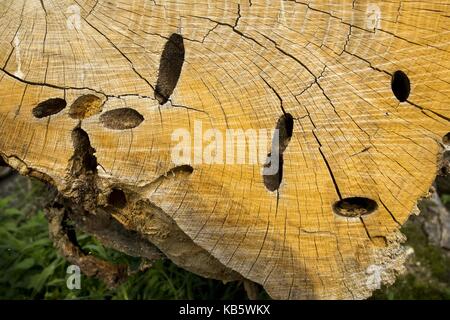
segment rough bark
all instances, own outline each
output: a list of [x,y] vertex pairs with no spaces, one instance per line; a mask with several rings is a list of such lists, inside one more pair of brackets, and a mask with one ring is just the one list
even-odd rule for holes
[[[129,252],[133,249],[119,240],[136,239],[149,247],[136,251],[143,255],[162,253],[179,265],[201,275],[225,280],[246,279],[261,284],[274,299],[367,298],[378,285],[373,279],[392,284],[406,257],[399,228],[416,209],[417,200],[426,195],[441,165],[440,155],[449,139],[449,24],[450,7],[439,1],[414,2],[398,1],[368,3],[364,1],[199,1],[193,2],[137,0],[130,1],[102,0],[0,0],[0,42],[0,154],[4,161],[25,175],[33,175],[54,185],[65,200],[77,208],[74,221],[85,215],[108,229],[102,240]],[[172,133],[183,127],[193,135],[198,122],[206,129],[280,129],[282,144],[271,152],[281,160],[284,174],[263,178],[265,165],[241,164],[172,163],[171,153],[174,145]]]

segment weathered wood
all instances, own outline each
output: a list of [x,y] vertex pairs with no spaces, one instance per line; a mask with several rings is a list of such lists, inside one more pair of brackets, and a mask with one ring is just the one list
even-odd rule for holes
[[[127,230],[135,231],[179,265],[204,276],[227,280],[245,278],[263,285],[272,297],[289,299],[312,298],[366,298],[382,282],[392,284],[406,257],[399,228],[409,217],[420,197],[425,196],[437,173],[444,137],[450,130],[449,4],[441,1],[412,2],[404,1],[375,2],[357,1],[190,1],[112,0],[0,0],[0,133],[0,156],[24,175],[32,175],[56,185],[61,195],[81,206],[84,213],[107,212]],[[208,164],[193,155],[191,160],[176,164],[172,156],[175,144],[173,133],[184,128],[193,138],[201,123],[203,133],[214,128],[225,135],[227,129],[280,129],[280,146],[270,148],[266,163],[240,163]],[[283,170],[263,178],[264,169],[280,160]]]

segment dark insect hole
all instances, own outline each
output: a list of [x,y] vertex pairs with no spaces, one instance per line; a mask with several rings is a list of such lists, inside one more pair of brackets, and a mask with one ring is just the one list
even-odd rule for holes
[[125,208],[127,204],[127,199],[125,194],[123,190],[114,188],[108,196],[108,204],[116,208],[121,209]]
[[65,100],[60,98],[53,98],[39,103],[32,111],[33,116],[39,119],[47,117],[58,113],[63,110],[66,106],[67,104]]
[[446,134],[443,138],[443,143],[446,145],[450,145],[450,132]]
[[144,117],[137,111],[133,109],[129,108],[118,108],[120,109],[115,109],[104,113],[100,116],[100,120],[105,127],[110,129],[117,130],[123,130],[132,129],[137,127],[144,121]]
[[292,137],[293,133],[294,121],[292,115],[286,112],[277,122],[276,131],[272,141],[272,149],[269,154],[263,169],[263,179],[265,187],[271,192],[273,192],[279,189],[283,179],[283,173],[284,159],[283,154],[286,150]]
[[184,174],[189,175],[193,173],[194,172],[194,168],[192,166],[188,165],[182,165],[175,167],[168,171],[166,175],[167,176],[175,176],[180,174]]
[[284,162],[283,155],[279,154],[277,158],[276,154],[274,158],[270,152],[267,159],[267,160],[264,166],[263,172],[264,184],[267,189],[271,192],[275,192],[279,189],[283,179],[283,168]]
[[333,209],[335,213],[341,216],[350,218],[359,217],[370,214],[376,211],[379,205],[373,200],[368,198],[360,197],[351,197],[340,200],[333,205]]
[[391,84],[392,90],[396,98],[401,102],[406,102],[409,97],[411,89],[410,81],[408,77],[404,72],[399,70],[394,73],[392,77],[392,81]]
[[81,120],[89,117],[101,112],[102,100],[95,95],[88,94],[78,97],[73,103],[70,108],[69,116],[74,119],[79,119]]
[[184,62],[185,54],[184,41],[182,36],[174,33],[170,37],[163,50],[160,61],[159,72],[155,92],[155,97],[161,105],[165,104],[173,93],[179,80]]
[[88,134],[81,128],[77,127],[72,132],[72,138],[74,149],[74,154],[72,158],[73,164],[71,172],[73,176],[78,176],[82,174],[86,174],[88,172],[97,173],[97,159],[94,154],[96,149],[92,148]]

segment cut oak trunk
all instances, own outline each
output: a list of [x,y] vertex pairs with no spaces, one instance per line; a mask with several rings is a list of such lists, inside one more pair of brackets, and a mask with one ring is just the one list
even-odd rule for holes
[[[399,229],[416,209],[417,200],[426,195],[441,165],[441,155],[449,141],[450,121],[449,95],[450,91],[450,5],[444,1],[392,1],[386,2],[346,1],[246,1],[57,0],[0,0],[0,154],[4,161],[24,175],[35,176],[54,185],[67,212],[64,217],[73,220],[79,228],[98,235],[103,242],[130,254],[155,259],[161,252],[178,265],[203,276],[226,280],[246,279],[261,284],[274,299],[359,299],[368,297],[382,284],[391,284],[402,269],[407,252],[401,245],[404,238]],[[280,146],[268,150],[271,160],[281,160],[278,174],[267,174],[267,162],[233,161],[210,163],[201,156],[211,141],[197,141],[200,127],[203,134],[214,128],[225,138],[227,130],[280,130]],[[190,161],[176,162],[173,156],[176,132],[190,133],[193,148]],[[60,206],[54,206],[49,217],[53,225],[61,223]],[[53,237],[64,244],[69,237],[54,229]],[[83,255],[74,248],[71,257]]]

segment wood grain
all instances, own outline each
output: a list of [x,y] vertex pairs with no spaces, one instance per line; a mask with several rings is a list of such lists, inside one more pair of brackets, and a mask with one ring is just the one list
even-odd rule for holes
[[[180,266],[206,276],[231,279],[236,274],[263,285],[271,296],[278,299],[360,299],[368,297],[376,286],[372,283],[378,269],[383,283],[392,283],[406,256],[399,227],[406,222],[420,197],[425,196],[437,173],[443,138],[450,130],[449,86],[450,78],[450,4],[445,1],[279,1],[188,1],[0,0],[0,155],[23,174],[34,175],[52,182],[65,197],[72,198],[75,183],[93,183],[98,191],[95,206],[104,208],[127,228],[136,230],[147,237]],[[274,129],[283,113],[290,113],[294,120],[292,137],[284,153],[283,179],[279,189],[271,193],[264,185],[261,165],[188,163],[193,170],[176,170],[171,157],[173,131],[183,128],[193,135],[195,124],[201,122],[203,130],[252,129]],[[185,54],[180,77],[168,102],[161,106],[155,95],[161,57],[167,42],[174,33],[183,36]],[[72,178],[68,173],[74,152],[72,131],[79,127],[88,134],[98,165],[94,182]],[[137,127],[114,130],[102,124],[101,114],[120,108],[132,108],[145,119]],[[336,202],[353,197],[367,198],[376,202],[377,210],[367,215],[352,217],[340,216],[332,209]],[[71,105],[83,95],[95,95],[103,102],[81,120],[70,116]],[[399,102],[391,88],[392,75],[400,69],[410,79],[411,91],[406,102]],[[45,100],[63,98],[68,106],[56,114],[39,119],[33,116],[33,109]],[[125,192],[127,203],[120,209],[108,204],[108,195],[114,188]],[[381,15],[372,22],[374,4]]]

